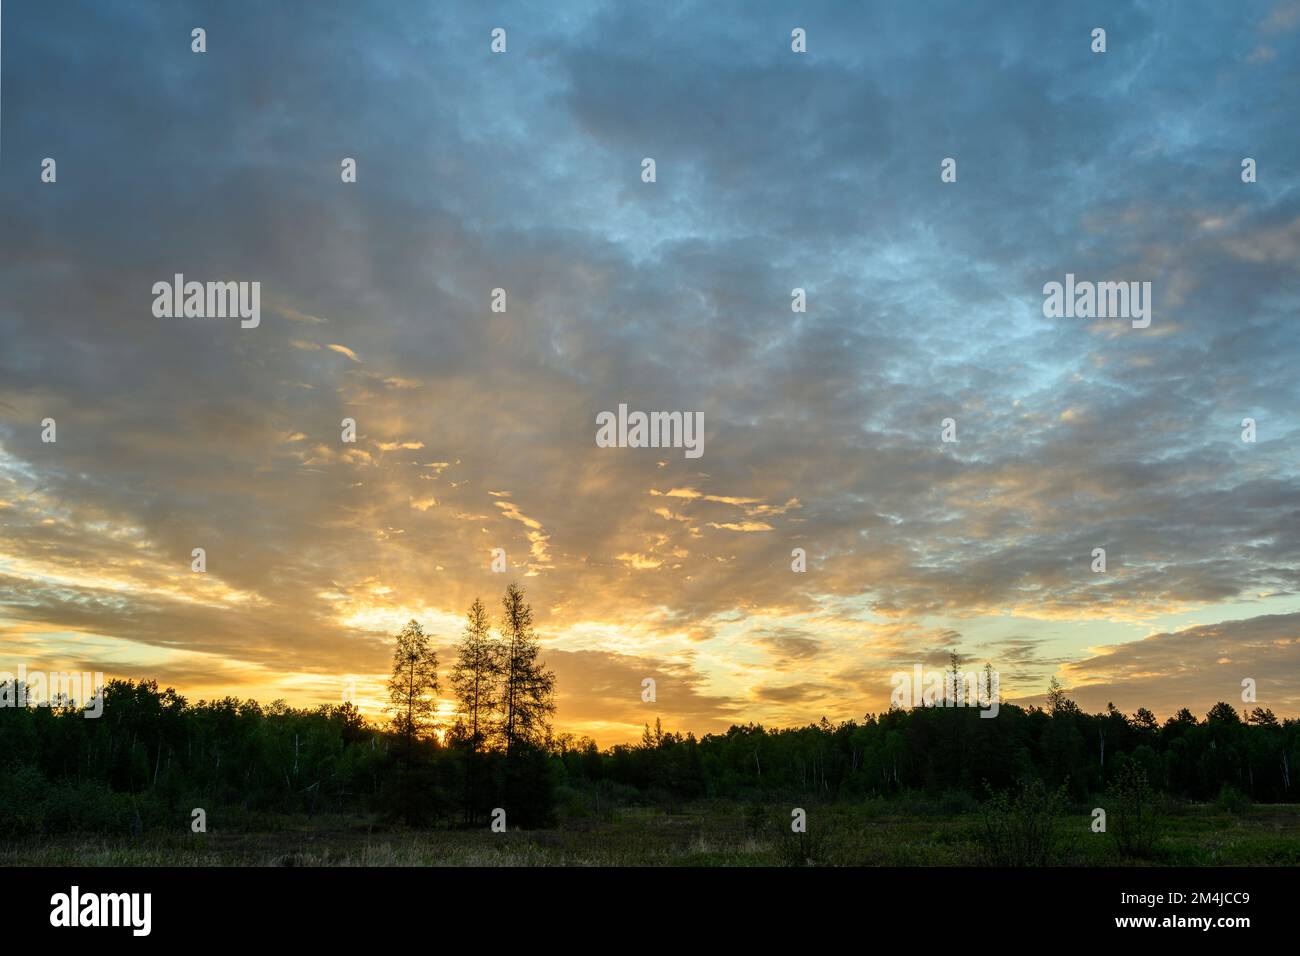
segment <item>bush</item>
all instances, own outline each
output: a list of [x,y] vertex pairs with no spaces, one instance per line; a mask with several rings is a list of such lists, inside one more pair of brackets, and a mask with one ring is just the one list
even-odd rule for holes
[[16,765],[0,770],[0,834],[11,835],[31,835],[42,831],[45,812],[45,803],[49,786],[43,775],[37,768],[27,765]]
[[1040,780],[1020,781],[1014,790],[995,791],[986,783],[988,797],[981,807],[978,841],[985,864],[998,866],[1045,866],[1057,862],[1061,842],[1060,821],[1065,802],[1066,786],[1051,792]]
[[1239,815],[1248,811],[1251,805],[1250,798],[1236,788],[1229,784],[1224,784],[1221,789],[1215,802],[1217,808],[1230,814]]
[[1160,802],[1150,785],[1145,771],[1141,769],[1131,760],[1120,760],[1118,771],[1107,793],[1113,805],[1110,815],[1115,842],[1121,856],[1128,858],[1143,858],[1153,856],[1160,841]]
[[139,827],[137,812],[130,795],[112,792],[105,787],[92,783],[78,784],[60,784],[49,787],[44,811],[45,825],[48,832],[126,834]]
[[784,866],[811,866],[824,861],[826,852],[828,831],[825,814],[818,814],[815,823],[809,814],[805,819],[805,828],[803,832],[793,832],[792,827],[793,817],[778,816],[781,837],[777,845],[777,853]]

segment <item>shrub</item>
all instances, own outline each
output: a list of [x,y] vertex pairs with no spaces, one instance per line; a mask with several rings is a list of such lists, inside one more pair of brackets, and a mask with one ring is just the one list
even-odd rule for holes
[[824,861],[826,853],[828,829],[824,815],[819,815],[815,822],[810,815],[805,821],[805,832],[792,832],[790,817],[779,818],[781,837],[777,846],[778,856],[784,866],[811,866]]
[[1141,769],[1131,760],[1121,760],[1118,765],[1118,771],[1108,790],[1108,795],[1113,805],[1110,816],[1111,828],[1120,855],[1127,858],[1146,858],[1155,853],[1160,838],[1160,803],[1150,785],[1145,771]]
[[31,765],[14,765],[0,770],[0,834],[19,835],[39,833],[43,828],[45,805],[49,785],[39,770]]
[[1219,809],[1230,814],[1239,815],[1248,811],[1251,804],[1250,798],[1230,784],[1224,784],[1221,789],[1215,802]]
[[49,832],[127,834],[135,828],[138,810],[133,805],[131,795],[116,793],[96,783],[71,784],[61,783],[49,787],[44,808],[45,827]]
[[1045,866],[1056,862],[1061,844],[1060,820],[1065,801],[1065,784],[1055,791],[1050,790],[1038,779],[1020,781],[1017,787],[1006,791],[995,791],[986,783],[987,798],[980,808],[980,823],[978,829],[978,841],[985,864],[998,866]]

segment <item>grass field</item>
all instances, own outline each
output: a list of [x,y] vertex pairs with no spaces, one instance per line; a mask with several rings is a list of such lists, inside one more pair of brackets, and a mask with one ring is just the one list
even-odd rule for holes
[[[783,866],[964,866],[984,863],[979,817],[974,814],[901,814],[887,805],[840,805],[808,808],[808,832],[801,837],[789,831],[788,809],[710,803],[691,805],[672,812],[648,808],[625,809],[604,817],[570,820],[552,829],[491,833],[486,826],[472,830],[417,830],[384,828],[351,819],[277,818],[256,829],[229,831],[214,823],[207,834],[156,833],[130,837],[67,835],[8,841],[0,850],[1,865],[234,866]],[[1111,834],[1091,832],[1086,812],[1061,817],[1053,859],[1063,866],[1146,865],[1223,866],[1233,865],[1300,866],[1300,805],[1252,806],[1233,813],[1211,805],[1183,805],[1161,816],[1157,848],[1145,858],[1121,858]]]

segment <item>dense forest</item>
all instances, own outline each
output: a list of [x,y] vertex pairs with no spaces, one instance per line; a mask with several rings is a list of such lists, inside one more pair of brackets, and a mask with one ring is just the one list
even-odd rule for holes
[[103,716],[92,720],[73,707],[0,707],[0,833],[123,832],[187,827],[194,808],[203,808],[213,826],[251,826],[273,814],[344,814],[423,826],[486,826],[495,808],[505,809],[510,827],[534,827],[620,805],[714,799],[745,801],[847,801],[917,795],[973,800],[1035,780],[1081,801],[1106,790],[1120,773],[1141,773],[1154,791],[1185,800],[1218,799],[1226,793],[1263,803],[1300,800],[1292,770],[1300,759],[1300,724],[1257,707],[1243,716],[1227,703],[1216,704],[1201,720],[1185,709],[1161,724],[1149,711],[1084,713],[1057,687],[1043,709],[1002,703],[996,719],[982,719],[973,707],[925,707],[867,715],[860,721],[772,730],[752,724],[701,737],[647,726],[639,743],[605,748],[552,731],[554,678],[539,659],[530,608],[513,584],[506,593],[497,637],[480,602],[473,605],[449,680],[461,716],[434,734],[432,702],[441,685],[428,638],[414,621],[397,636],[390,689],[392,719],[382,726],[367,722],[352,704],[302,709],[231,699],[193,703],[153,682],[111,681],[103,689]]

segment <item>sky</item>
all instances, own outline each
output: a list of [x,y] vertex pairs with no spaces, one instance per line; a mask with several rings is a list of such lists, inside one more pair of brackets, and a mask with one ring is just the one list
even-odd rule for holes
[[[495,616],[509,580],[524,587],[557,688],[556,729],[609,744],[638,738],[644,722],[701,734],[752,721],[774,726],[856,718],[888,708],[893,673],[960,660],[997,670],[1004,699],[1039,704],[1053,675],[1083,708],[1203,713],[1255,680],[1258,706],[1300,717],[1300,386],[1300,2],[976,3],[264,2],[5,2],[0,60],[0,670],[74,670],[156,681],[193,699],[232,696],[308,706],[353,697],[378,720],[394,634],[413,617],[433,636],[446,674],[469,602],[481,596]],[[1151,282],[1151,321],[1045,316],[1043,286],[1066,278]],[[596,416],[618,408],[703,414],[704,451],[597,446]],[[154,282],[259,281],[261,320],[154,316]],[[206,53],[191,51],[193,28],[206,29]]]

